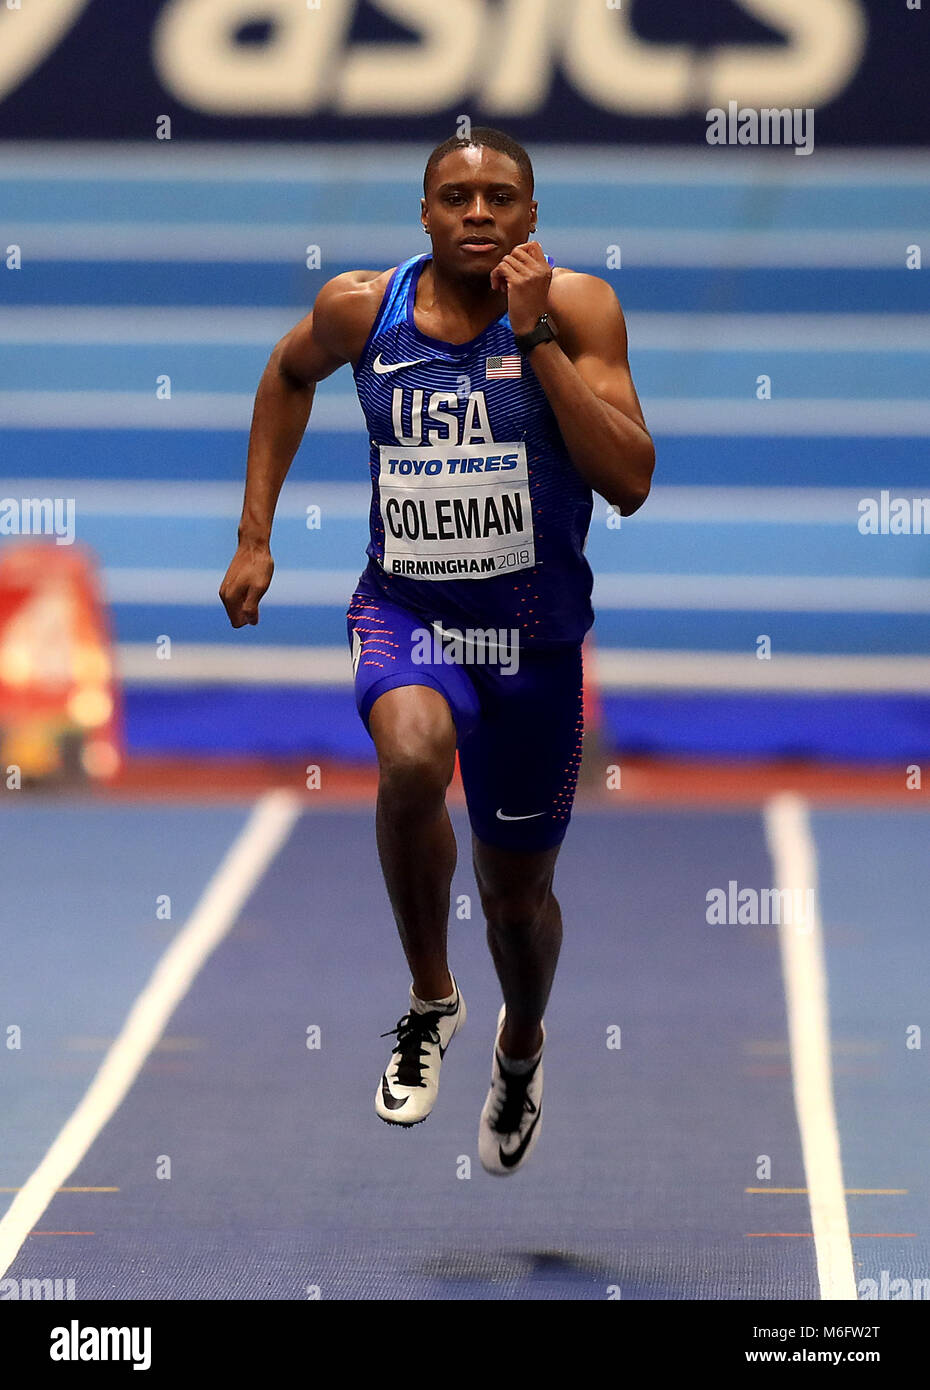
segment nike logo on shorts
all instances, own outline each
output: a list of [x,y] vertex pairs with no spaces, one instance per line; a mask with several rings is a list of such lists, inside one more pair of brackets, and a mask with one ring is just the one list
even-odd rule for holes
[[546,814],[546,812],[534,813],[527,815],[514,816],[503,813],[502,809],[498,809],[496,813],[497,818],[503,821],[516,821],[535,818]]
[[407,367],[425,362],[429,360],[428,358],[414,359],[414,360],[390,364],[384,364],[381,359],[380,351],[372,362],[372,368],[375,373],[380,375],[385,374]]

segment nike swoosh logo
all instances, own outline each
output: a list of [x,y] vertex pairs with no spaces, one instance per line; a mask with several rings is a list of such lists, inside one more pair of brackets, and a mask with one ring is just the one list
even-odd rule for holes
[[522,1157],[541,1117],[541,1105],[527,1133],[516,1150],[508,1155],[500,1145],[499,1154],[500,1161],[504,1167],[509,1168],[515,1167]]
[[395,1098],[390,1092],[386,1076],[382,1076],[382,1098],[387,1108],[391,1110],[398,1110],[404,1106],[407,1102],[408,1098]]
[[546,812],[534,813],[527,815],[514,816],[505,814],[501,809],[498,809],[496,814],[498,819],[505,821],[516,821],[526,819],[536,818],[546,814]]
[[372,363],[372,368],[377,375],[386,374],[407,367],[425,362],[430,360],[426,358],[416,359],[398,363],[386,364],[381,361],[381,355],[379,351]]
[[[460,996],[456,985],[456,998],[454,1008],[451,1013],[457,1013],[460,1005]],[[449,1044],[447,1043],[445,1048],[440,1044],[438,1045],[440,1057],[440,1060],[443,1060]]]

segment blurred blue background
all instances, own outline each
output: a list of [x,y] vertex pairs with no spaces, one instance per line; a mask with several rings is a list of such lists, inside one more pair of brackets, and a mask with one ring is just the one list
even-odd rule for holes
[[[911,761],[930,750],[930,562],[926,534],[861,534],[863,499],[930,497],[930,288],[916,261],[930,246],[929,113],[915,98],[924,17],[860,3],[785,5],[783,25],[762,25],[759,4],[663,5],[661,27],[646,6],[545,8],[551,44],[515,45],[513,67],[487,62],[531,5],[459,5],[460,37],[410,4],[237,5],[213,5],[141,3],[128,15],[108,0],[62,1],[55,30],[20,12],[0,12],[0,399],[0,497],[74,497],[78,537],[98,553],[115,624],[131,751],[370,756],[371,746],[354,709],[343,617],[367,544],[367,437],[348,366],[318,387],[310,424],[281,497],[272,542],[277,571],[257,628],[232,631],[216,593],[235,546],[252,398],[273,343],[307,312],[323,282],[352,266],[385,268],[427,248],[418,221],[423,164],[462,112],[521,138],[535,163],[540,245],[557,263],[609,279],[627,313],[632,371],[659,456],[654,490],[644,509],[615,528],[598,498],[587,550],[595,575],[597,665],[609,741],[630,752]],[[708,146],[704,110],[729,89],[737,101],[816,108],[815,151]],[[685,100],[674,65],[683,53],[704,84]],[[432,90],[426,78],[457,54],[457,87]]]

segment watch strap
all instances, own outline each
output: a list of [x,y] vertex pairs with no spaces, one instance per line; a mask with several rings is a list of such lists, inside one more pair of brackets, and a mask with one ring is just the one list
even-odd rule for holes
[[522,355],[526,355],[541,342],[553,340],[558,336],[554,326],[549,322],[548,314],[543,314],[529,334],[515,335],[515,340],[518,350]]

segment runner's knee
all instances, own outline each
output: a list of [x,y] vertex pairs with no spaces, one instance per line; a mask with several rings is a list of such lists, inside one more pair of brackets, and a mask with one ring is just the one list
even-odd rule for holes
[[505,931],[531,930],[538,926],[547,913],[551,896],[551,882],[542,880],[538,882],[523,883],[496,889],[485,886],[480,889],[482,908],[489,927]]
[[379,756],[379,798],[388,803],[393,811],[401,813],[429,806],[443,799],[451,778],[454,764],[450,767],[442,751],[432,748],[427,744],[413,742],[403,747],[394,747]]
[[431,807],[443,800],[454,771],[456,739],[454,727],[445,707],[433,702],[409,707],[402,717],[372,722],[379,765],[379,797],[397,815]]

